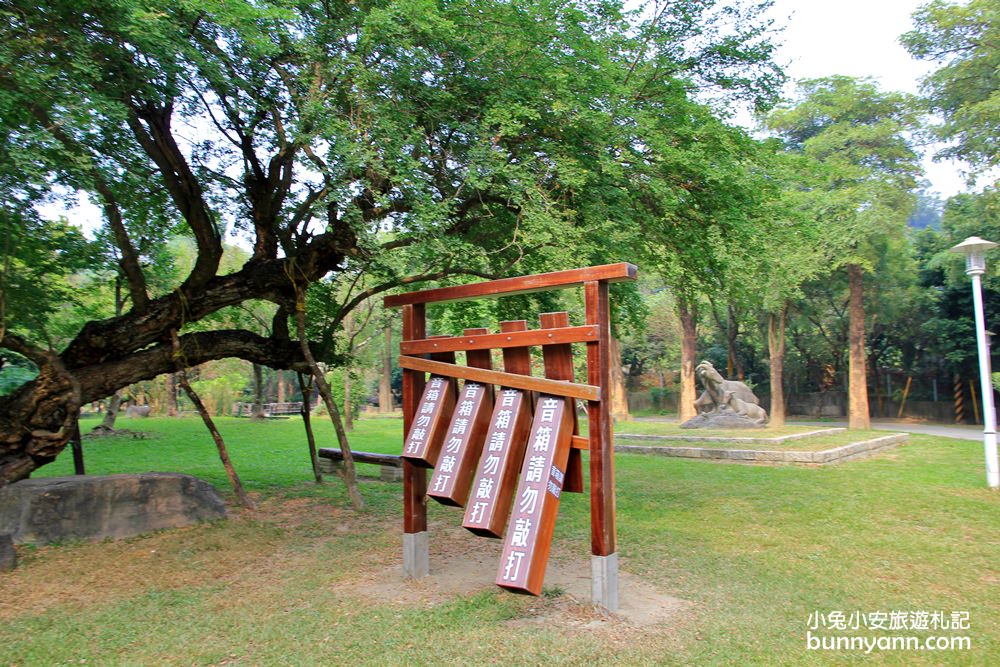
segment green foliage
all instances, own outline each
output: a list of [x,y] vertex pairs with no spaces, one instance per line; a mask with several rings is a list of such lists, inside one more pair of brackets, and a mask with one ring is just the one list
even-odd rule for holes
[[935,63],[939,67],[923,80],[923,92],[930,110],[940,115],[944,121],[933,128],[936,137],[946,144],[938,157],[954,157],[966,160],[978,171],[984,172],[1000,164],[1000,151],[997,140],[1000,134],[1000,9],[993,0],[969,0],[963,3],[935,0],[920,7],[913,15],[915,29],[903,35],[900,40],[913,57]]
[[[995,187],[987,187],[979,194],[963,193],[950,198],[944,206],[940,230],[925,230],[915,236],[915,246],[920,267],[919,278],[923,293],[924,307],[913,327],[921,333],[919,337],[902,336],[924,352],[907,361],[916,369],[939,368],[968,377],[978,374],[970,280],[964,271],[964,258],[949,249],[969,236],[980,236],[990,239],[1000,237],[1000,198]],[[1000,322],[1000,284],[994,270],[996,259],[991,252],[987,256],[989,269],[983,278],[985,312],[988,330],[995,330]]]
[[823,236],[831,269],[851,263],[872,269],[878,250],[870,244],[887,235],[901,235],[914,203],[913,189],[920,171],[918,159],[908,134],[915,126],[914,102],[906,94],[881,92],[872,81],[840,76],[826,78],[800,81],[797,101],[780,106],[766,118],[767,125],[785,139],[790,149],[797,151],[816,164],[816,168],[803,173],[802,188],[811,191],[811,211],[824,228]]
[[217,361],[212,364],[200,367],[196,380],[191,381],[191,385],[202,401],[211,415],[230,415],[232,404],[240,399],[250,384],[250,373],[247,363],[237,360],[229,359]]
[[351,403],[350,407],[355,418],[359,415],[367,399],[367,387],[357,381],[362,376],[351,368],[332,368],[326,374],[327,381],[330,385],[332,397],[339,410],[343,413],[345,408],[345,376],[350,375],[352,380]]
[[34,379],[38,374],[37,368],[29,361],[13,353],[7,353],[1,360],[0,371],[0,397],[9,394],[24,384]]
[[[957,286],[967,286],[968,278],[964,272],[964,259],[962,255],[951,252],[950,248],[971,236],[977,236],[990,240],[1000,238],[1000,185],[985,187],[981,193],[961,193],[952,197],[946,202],[942,216],[941,233],[937,238],[936,253],[928,259],[928,268],[943,270],[946,284]],[[985,287],[996,290],[1000,287],[1000,279],[995,271],[988,271],[984,278]],[[995,253],[988,253],[989,267],[995,267],[997,261]]]
[[8,200],[0,204],[0,229],[2,249],[2,265],[0,269],[0,332],[10,328],[27,335],[29,339],[45,346],[55,346],[64,320],[63,315],[67,308],[83,307],[89,296],[79,289],[88,279],[79,273],[90,266],[94,256],[93,247],[83,236],[79,229],[65,220],[43,221],[33,211]]
[[[663,3],[650,14],[626,14],[619,3],[400,2],[316,7],[271,4],[162,2],[155,12],[131,3],[99,3],[82,15],[73,3],[53,2],[42,13],[12,1],[4,50],[5,119],[27,171],[41,159],[69,186],[95,192],[109,215],[119,215],[146,267],[165,242],[168,229],[187,234],[167,200],[177,185],[154,178],[156,157],[142,143],[136,124],[149,124],[154,110],[166,107],[175,118],[203,127],[206,137],[192,142],[190,161],[213,213],[245,232],[257,231],[244,206],[259,204],[220,168],[244,163],[247,187],[261,178],[260,153],[284,149],[298,152],[290,176],[304,187],[284,201],[289,213],[285,252],[309,237],[294,226],[320,213],[310,206],[330,203],[328,222],[347,221],[369,254],[359,264],[367,272],[395,280],[417,267],[493,270],[521,260],[521,273],[580,264],[582,255],[621,258],[627,181],[620,153],[639,151],[644,121],[681,101],[676,120],[692,109],[682,77],[761,107],[772,102],[783,78],[772,62],[769,26],[761,17],[767,3],[715,7],[711,2]],[[377,253],[387,234],[400,245],[390,260]],[[233,151],[232,139],[243,135],[258,156]],[[676,166],[699,147],[691,141],[671,159]],[[167,292],[176,280],[149,286],[152,295]],[[176,261],[177,273],[195,262]],[[323,177],[326,190],[317,191],[316,176]],[[712,114],[701,108],[699,123]]]
[[[260,364],[278,357],[285,368],[299,361],[287,334],[296,296],[308,289],[308,327],[322,362],[353,363],[380,314],[364,325],[364,300],[397,288],[472,276],[495,277],[642,258],[651,238],[668,274],[673,251],[690,249],[678,273],[709,284],[734,257],[747,258],[760,181],[748,157],[756,147],[748,135],[721,122],[714,107],[694,101],[695,92],[711,92],[716,106],[739,102],[763,108],[772,104],[784,78],[773,60],[768,2],[697,0],[655,3],[646,11],[630,11],[624,2],[466,0],[291,3],[280,0],[165,0],[154,7],[132,0],[93,0],[83,12],[76,1],[7,0],[0,8],[0,121],[11,200],[28,202],[84,195],[101,207],[105,221],[87,307],[73,310],[57,341],[88,398],[171,369],[170,335],[178,329],[190,363],[195,342],[200,361],[235,354]],[[541,298],[497,304],[497,317],[552,302]],[[248,256],[224,247],[225,232],[233,231],[253,246]],[[455,328],[482,314],[457,312],[444,325]],[[355,306],[359,312],[354,329],[347,321]]]

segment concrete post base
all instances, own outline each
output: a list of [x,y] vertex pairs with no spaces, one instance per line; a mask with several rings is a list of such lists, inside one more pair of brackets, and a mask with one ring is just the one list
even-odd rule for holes
[[403,548],[403,567],[405,576],[411,578],[422,578],[429,575],[429,560],[428,533],[426,531],[415,533],[404,533]]
[[402,468],[383,466],[380,470],[380,480],[388,482],[401,482],[403,479],[403,475]]
[[618,556],[616,552],[605,556],[592,555],[592,603],[611,612],[616,612],[619,608]]

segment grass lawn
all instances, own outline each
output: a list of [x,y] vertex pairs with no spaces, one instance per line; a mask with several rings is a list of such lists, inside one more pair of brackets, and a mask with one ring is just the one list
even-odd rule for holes
[[[320,487],[306,481],[310,475],[300,420],[218,420],[238,472],[262,505],[256,513],[234,511],[231,520],[117,541],[19,549],[20,568],[0,577],[0,665],[113,664],[319,665],[500,664],[644,664],[801,665],[825,664],[986,665],[1000,657],[1000,495],[985,489],[981,443],[914,435],[908,445],[874,458],[819,468],[719,465],[711,462],[622,454],[616,456],[619,551],[623,572],[668,596],[688,601],[682,613],[666,626],[640,626],[617,620],[604,621],[551,586],[541,598],[515,596],[487,584],[468,593],[445,595],[399,580],[401,484],[365,480],[361,488],[369,507],[364,513],[353,513],[337,478]],[[122,420],[118,426],[151,433],[147,439],[117,438],[84,442],[91,474],[171,470],[193,473],[217,485],[232,500],[210,439],[196,419]],[[971,650],[846,652],[805,650],[809,615],[813,612],[969,612],[969,631],[872,631],[864,635],[970,636]],[[589,551],[589,504],[585,495],[564,494],[553,549],[554,558],[585,558]],[[460,522],[458,510],[430,504],[432,563],[442,541],[459,559],[483,540],[452,530]],[[361,420],[352,437],[356,449],[397,453],[402,445],[399,420]],[[67,454],[38,474],[70,474],[72,462]],[[321,424],[321,445],[333,443],[331,428]]]
[[[615,442],[619,445],[635,445],[657,447],[696,447],[716,449],[760,450],[773,451],[821,451],[873,439],[892,435],[891,432],[875,430],[851,430],[843,432],[777,442],[761,441],[750,443],[737,441],[715,440],[705,441],[666,440],[653,438],[643,439],[622,438]],[[721,431],[704,432],[700,437],[738,438],[759,437],[750,434],[734,435],[732,431]],[[654,433],[645,433],[641,435],[658,435]],[[777,436],[765,434],[764,438]],[[630,432],[624,429],[620,432]]]
[[824,427],[787,424],[783,426],[745,429],[684,429],[675,421],[647,420],[621,421],[615,424],[615,432],[642,435],[684,436],[693,437],[715,437],[770,438],[807,433],[824,430]]
[[820,432],[833,429],[823,427],[789,424],[778,427],[768,427],[757,429],[683,429],[678,422],[650,420],[621,422],[615,424],[615,432],[621,434],[664,436],[682,438],[752,438],[761,440],[754,443],[726,441],[708,441],[648,439],[620,439],[620,444],[632,444],[644,446],[683,447],[700,447],[718,449],[751,449],[775,451],[821,451],[890,435],[886,431],[866,430],[850,430],[770,443],[767,439],[785,436]]

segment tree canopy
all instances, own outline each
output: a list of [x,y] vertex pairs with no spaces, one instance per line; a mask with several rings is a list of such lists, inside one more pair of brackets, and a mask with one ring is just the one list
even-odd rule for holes
[[923,92],[931,110],[941,115],[943,121],[934,128],[936,136],[946,143],[939,156],[965,159],[977,170],[984,171],[1000,164],[1000,149],[996,138],[1000,135],[1000,8],[990,0],[972,0],[962,3],[935,0],[918,8],[913,17],[915,29],[903,35],[900,40],[913,57],[939,64],[938,68],[923,80]]
[[[92,318],[63,346],[50,345],[28,321],[8,319],[1,345],[30,357],[39,367],[39,377],[0,402],[0,481],[21,478],[59,454],[80,404],[175,368],[172,335],[186,364],[233,356],[277,368],[305,368],[288,321],[301,294],[318,281],[365,274],[365,285],[344,306],[418,279],[501,274],[517,263],[526,272],[587,258],[615,258],[608,237],[635,243],[636,217],[688,207],[686,180],[678,179],[655,206],[635,205],[634,193],[648,165],[662,160],[649,150],[675,150],[668,139],[647,140],[644,133],[654,115],[672,113],[684,129],[705,113],[689,99],[696,89],[767,106],[783,79],[773,62],[764,2],[720,7],[711,2],[654,3],[644,12],[630,13],[619,3],[395,0],[314,3],[172,0],[152,6],[133,1],[49,2],[0,2],[0,123],[11,192],[4,209],[81,190],[102,208],[109,248],[128,298],[120,315]],[[189,239],[195,250],[189,271],[173,280],[153,279],[156,256],[171,235]],[[207,319],[221,310],[257,298],[277,306],[270,329],[240,327],[232,318]],[[229,269],[222,260],[227,230],[246,238],[251,250],[241,266]]]

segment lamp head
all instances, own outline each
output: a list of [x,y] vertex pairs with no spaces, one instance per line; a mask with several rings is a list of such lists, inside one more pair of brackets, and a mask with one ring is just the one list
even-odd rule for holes
[[951,248],[951,251],[966,255],[966,271],[967,275],[980,275],[984,273],[986,268],[985,257],[985,252],[997,246],[999,244],[973,236],[968,238],[961,243]]

